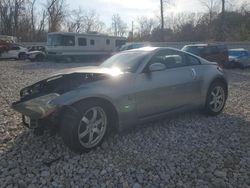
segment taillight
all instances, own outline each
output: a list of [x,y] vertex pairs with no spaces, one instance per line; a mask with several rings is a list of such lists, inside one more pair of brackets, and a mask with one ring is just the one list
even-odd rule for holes
[[222,66],[219,64],[218,63],[217,69],[221,72],[223,72],[223,66]]

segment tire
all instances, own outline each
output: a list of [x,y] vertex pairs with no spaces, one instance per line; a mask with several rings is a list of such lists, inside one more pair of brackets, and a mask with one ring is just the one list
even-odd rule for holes
[[227,92],[226,85],[222,82],[220,81],[216,81],[212,83],[208,90],[207,95],[205,107],[205,111],[207,115],[214,116],[219,115],[223,110],[226,102],[227,96]]
[[40,54],[38,54],[35,59],[36,61],[40,62],[44,61],[45,57],[44,55]]
[[88,101],[84,102],[81,102],[77,104],[72,106],[64,111],[61,116],[62,118],[60,130],[61,135],[64,142],[70,149],[78,153],[87,152],[99,146],[103,141],[108,134],[111,126],[109,117],[110,117],[108,110],[102,103],[94,101]]
[[25,60],[27,58],[26,54],[22,52],[23,53],[19,53],[18,58],[18,60]]

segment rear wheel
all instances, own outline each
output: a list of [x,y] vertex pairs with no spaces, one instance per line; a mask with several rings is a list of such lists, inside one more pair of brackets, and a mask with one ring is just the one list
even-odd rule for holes
[[86,152],[91,150],[100,145],[103,141],[108,132],[108,128],[109,118],[108,111],[103,104],[93,101],[88,101],[86,102],[77,104],[66,110],[64,112],[62,116],[63,117],[61,125],[61,135],[66,145],[71,149],[77,152]]
[[227,90],[225,84],[222,82],[217,81],[213,83],[212,83],[208,91],[207,96],[205,108],[205,110],[208,115],[215,116],[221,113],[225,105],[227,96]]

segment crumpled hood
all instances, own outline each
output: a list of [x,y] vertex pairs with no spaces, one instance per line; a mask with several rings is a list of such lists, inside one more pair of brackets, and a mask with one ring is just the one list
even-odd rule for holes
[[31,85],[24,88],[20,91],[20,95],[22,98],[29,99],[39,96],[51,93],[55,93],[62,94],[71,90],[78,88],[80,85],[98,81],[101,80],[108,79],[114,77],[120,76],[123,72],[116,68],[104,68],[96,66],[93,66],[89,67],[81,67],[62,70],[49,76],[48,77],[37,82]]
[[105,68],[98,66],[87,66],[85,67],[81,67],[65,69],[54,73],[50,76],[62,75],[66,74],[79,73],[91,73],[96,74],[94,73],[101,74],[107,74],[111,76],[117,76],[123,74],[123,73],[120,69],[116,68]]

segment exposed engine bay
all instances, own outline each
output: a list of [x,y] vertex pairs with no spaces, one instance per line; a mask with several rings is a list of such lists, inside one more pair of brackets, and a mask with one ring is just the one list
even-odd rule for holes
[[109,75],[97,73],[72,73],[70,74],[57,75],[44,80],[38,82],[30,86],[26,87],[20,91],[21,100],[18,102],[22,102],[28,100],[45,95],[51,93],[57,93],[60,95],[67,92],[77,88],[78,87],[83,84],[103,79]]

